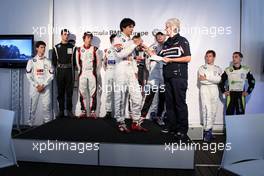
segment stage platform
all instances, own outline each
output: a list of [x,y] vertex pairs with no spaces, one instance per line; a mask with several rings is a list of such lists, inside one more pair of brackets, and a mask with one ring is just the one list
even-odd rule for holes
[[[188,149],[182,150],[178,149],[173,151],[168,149],[174,145],[174,149],[179,144],[171,134],[162,134],[159,127],[151,121],[147,120],[144,124],[144,127],[148,128],[150,132],[132,132],[128,134],[121,133],[117,130],[115,120],[108,120],[99,118],[95,120],[91,119],[65,119],[57,119],[41,126],[25,131],[25,132],[14,137],[14,142],[17,159],[21,161],[46,162],[51,163],[78,164],[88,165],[109,166],[134,167],[155,168],[186,169],[194,169],[194,149]],[[128,119],[127,124],[132,123]]]

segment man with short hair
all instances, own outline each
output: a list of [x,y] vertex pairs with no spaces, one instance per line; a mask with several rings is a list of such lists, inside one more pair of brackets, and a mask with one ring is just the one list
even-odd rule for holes
[[[82,111],[79,117],[82,118],[90,117],[95,119],[96,118],[97,96],[97,68],[99,64],[98,63],[98,48],[92,45],[91,43],[93,38],[93,34],[90,32],[85,32],[83,36],[83,40],[84,42],[83,46],[82,46],[77,49],[76,56],[76,61],[78,69],[79,75],[79,87],[80,97],[81,109]],[[89,114],[87,114],[88,112],[89,110]]]
[[65,103],[65,92],[66,94],[66,103],[67,113],[68,117],[73,118],[74,116],[72,110],[72,102],[73,90],[74,80],[73,76],[74,68],[74,58],[73,60],[74,52],[74,46],[70,43],[68,42],[69,36],[69,30],[67,29],[62,29],[61,32],[61,42],[54,47],[53,49],[52,56],[52,60],[53,64],[56,69],[56,75],[58,95],[57,99],[59,104],[59,112],[57,117],[61,118],[64,117]]
[[[163,126],[164,124],[162,117],[162,114],[164,110],[165,100],[165,87],[162,72],[163,64],[164,63],[159,61],[153,60],[152,61],[150,56],[149,66],[150,70],[149,73],[149,77],[147,81],[147,85],[145,86],[145,90],[147,94],[142,108],[141,111],[141,117],[143,121],[146,117],[151,106],[152,105],[154,105],[154,110],[155,111],[151,112],[150,116],[158,125]],[[157,54],[162,50],[163,43],[165,42],[166,37],[164,33],[160,30],[155,29],[157,30],[152,31],[155,38],[155,43],[149,47],[149,48]],[[158,100],[157,102],[153,101],[156,94],[157,92],[158,94],[157,98]]]
[[204,131],[204,141],[209,142],[213,139],[212,131],[217,111],[219,97],[219,93],[218,84],[220,82],[221,78],[222,71],[220,67],[214,64],[216,54],[214,50],[208,50],[205,55],[205,64],[200,67],[198,71],[198,79],[200,83],[200,92],[202,108],[203,123]]
[[133,114],[132,118],[133,118],[132,123],[131,130],[144,132],[148,130],[141,126],[140,119],[141,99],[142,101],[141,90],[137,78],[137,71],[133,65],[133,60],[132,53],[136,47],[142,44],[142,39],[136,39],[132,40],[130,37],[132,34],[135,24],[133,20],[129,18],[124,18],[120,23],[121,34],[117,35],[114,40],[115,53],[117,61],[115,72],[115,117],[117,121],[118,125],[118,131],[126,133],[130,132],[126,125],[125,120],[125,107],[127,94],[129,94],[131,99],[131,107]]
[[[138,70],[137,74],[139,85],[140,85],[142,89],[146,83],[147,77],[148,79],[148,72],[146,64],[147,64],[146,59],[148,56],[146,52],[145,52],[141,46],[137,46],[132,54],[137,63],[137,70]],[[141,39],[141,36],[138,34],[134,36],[133,35],[132,39]]]
[[35,125],[37,105],[38,105],[40,98],[42,101],[42,106],[43,114],[38,118],[42,118],[40,125],[43,123],[48,123],[51,119],[51,106],[50,108],[51,100],[51,83],[54,77],[54,70],[51,61],[44,56],[46,44],[42,41],[38,41],[35,48],[37,52],[36,56],[28,61],[26,69],[26,75],[31,85],[30,90],[31,88],[30,95],[30,115],[28,123],[29,127]]
[[[224,72],[221,77],[221,81],[219,85],[222,93],[226,96],[227,100],[226,101],[226,115],[243,114],[245,114],[245,97],[249,95],[253,90],[255,85],[255,80],[253,75],[249,67],[245,65],[241,65],[242,57],[243,59],[243,54],[240,52],[234,52],[232,57],[233,61],[232,66],[226,68]],[[246,87],[246,81],[248,82],[248,86],[246,90]]]
[[106,114],[105,118],[112,118],[112,110],[114,94],[114,72],[116,61],[115,53],[113,45],[114,38],[116,37],[116,34],[112,34],[110,37],[110,40],[111,46],[109,47],[110,48],[105,50],[104,65],[104,67],[106,71],[105,73],[106,77],[106,87],[107,85],[106,92]]

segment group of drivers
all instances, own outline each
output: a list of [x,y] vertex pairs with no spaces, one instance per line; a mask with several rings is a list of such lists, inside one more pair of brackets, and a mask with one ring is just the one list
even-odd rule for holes
[[[117,122],[117,127],[120,132],[128,133],[131,131],[140,131],[145,132],[149,130],[144,127],[144,121],[152,105],[151,118],[161,126],[163,133],[172,133],[178,138],[183,140],[187,139],[188,125],[188,108],[186,102],[186,92],[188,84],[188,63],[191,59],[190,49],[188,40],[179,35],[180,27],[180,21],[175,18],[167,20],[165,24],[165,31],[155,30],[152,32],[155,38],[155,43],[149,47],[144,44],[140,36],[136,35],[131,38],[135,24],[133,20],[125,17],[120,23],[121,34],[114,34],[110,36],[110,40],[111,46],[105,50],[103,59],[101,58],[97,47],[92,45],[93,35],[91,32],[85,32],[83,36],[83,46],[77,47],[68,42],[69,32],[66,28],[61,31],[61,42],[53,47],[52,60],[47,59],[44,55],[46,44],[42,41],[36,42],[36,56],[28,61],[26,70],[28,78],[31,84],[30,98],[31,96],[29,125],[35,125],[36,113],[39,98],[42,98],[43,124],[51,120],[51,83],[54,77],[56,77],[57,88],[58,94],[57,98],[59,106],[58,118],[65,116],[65,108],[68,117],[75,117],[72,111],[73,106],[72,102],[75,67],[78,71],[79,89],[79,98],[81,106],[81,113],[78,118],[97,118],[97,102],[98,76],[102,64],[105,71],[107,92],[106,101],[106,118],[115,118]],[[218,86],[227,98],[227,108],[226,112],[228,115],[245,113],[245,96],[251,93],[254,88],[255,81],[248,66],[241,65],[242,53],[238,52],[233,52],[233,65],[227,68],[222,72],[221,68],[214,64],[216,53],[212,50],[208,50],[205,55],[205,64],[200,67],[198,71],[198,79],[200,83],[200,91],[202,106],[203,121],[205,133],[204,139],[209,142],[213,138],[212,134],[212,130],[217,109],[217,100],[219,92]],[[133,123],[130,128],[125,124],[126,108]],[[248,81],[248,87],[245,92],[245,87],[246,81]]]

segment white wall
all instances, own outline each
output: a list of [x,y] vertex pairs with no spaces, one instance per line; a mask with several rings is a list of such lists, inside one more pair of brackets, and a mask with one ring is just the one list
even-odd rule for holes
[[[54,9],[55,29],[57,33],[54,38],[56,44],[59,40],[59,33],[61,28],[65,27],[76,33],[77,37],[77,45],[81,44],[81,40],[82,30],[99,31],[108,31],[114,29],[119,29],[119,22],[124,17],[130,17],[136,21],[136,31],[143,31],[149,33],[142,38],[149,44],[153,42],[153,38],[151,34],[152,29],[157,28],[164,29],[164,23],[168,18],[177,17],[182,21],[182,29],[181,33],[190,41],[192,56],[192,60],[189,66],[189,87],[187,99],[190,115],[190,123],[200,123],[200,114],[199,91],[197,84],[196,74],[198,67],[204,63],[203,57],[206,49],[214,49],[217,53],[216,64],[224,68],[230,64],[232,52],[239,49],[240,41],[240,0],[224,0],[220,1],[214,0],[206,0],[202,1],[192,0],[147,0],[143,1],[137,0],[131,0],[128,4],[120,0],[110,0],[112,1],[100,0],[95,1],[89,0],[54,0],[55,5]],[[0,4],[0,12],[0,22],[1,26],[0,30],[0,34],[28,34],[35,33],[35,40],[45,40],[50,50],[52,46],[52,37],[51,33],[39,34],[33,29],[39,29],[38,31],[44,32],[50,29],[52,22],[52,0],[45,1],[39,0],[10,0]],[[261,91],[264,87],[263,82],[263,74],[260,72],[263,67],[263,35],[262,31],[263,23],[263,13],[261,8],[264,3],[260,0],[243,0],[242,27],[242,51],[245,56],[244,62],[250,65],[257,78],[256,88],[248,102],[247,113],[264,112],[263,108],[259,107],[264,103],[260,95],[262,95]],[[0,108],[10,108],[10,71],[6,69],[0,69],[1,93]],[[25,81],[24,89],[25,99],[25,118],[27,118],[29,100],[28,87],[27,81]],[[216,123],[221,127],[223,123],[223,105],[219,101],[219,110]],[[109,35],[99,35],[101,42],[101,49],[107,48],[109,44]],[[220,31],[215,35],[214,30],[216,26]],[[207,33],[209,29],[212,33]]]
[[264,103],[264,98],[263,94],[264,86],[264,34],[263,30],[264,24],[264,13],[263,9],[264,5],[264,1],[260,0],[243,0],[242,23],[242,31],[241,46],[241,50],[244,55],[243,62],[251,67],[252,72],[256,80],[255,88],[251,96],[247,100],[247,106],[246,113],[263,113],[264,111],[263,107]]

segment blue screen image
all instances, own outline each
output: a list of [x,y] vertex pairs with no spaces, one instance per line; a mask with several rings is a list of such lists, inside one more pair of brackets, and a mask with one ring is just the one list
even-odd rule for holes
[[11,60],[27,60],[32,57],[32,43],[31,39],[4,39],[0,40],[0,59]]

